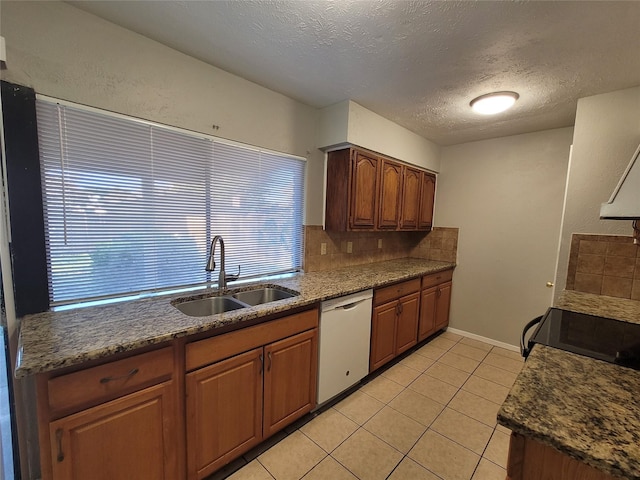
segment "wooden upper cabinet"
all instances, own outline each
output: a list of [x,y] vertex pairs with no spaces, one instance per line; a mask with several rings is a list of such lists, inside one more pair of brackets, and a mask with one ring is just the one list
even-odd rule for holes
[[369,231],[400,230],[430,230],[432,222],[433,198],[435,187],[435,175],[359,148],[347,148],[327,153],[327,170],[325,224],[326,229],[332,231],[342,231],[365,230]]
[[420,204],[421,185],[423,172],[409,167],[403,167],[403,184],[401,208],[400,225],[400,230],[416,230],[418,227]]
[[382,160],[380,170],[380,183],[379,212],[377,226],[380,229],[389,229],[393,230],[397,229],[399,224],[400,204],[402,189],[402,165],[386,160]]
[[349,214],[349,225],[351,229],[372,229],[376,223],[376,203],[378,178],[377,174],[378,170],[378,159],[372,156],[368,156],[358,151],[354,151],[352,163],[350,206]]
[[373,230],[376,226],[378,186],[378,158],[371,154],[355,149],[344,149],[328,153],[327,164],[325,225],[327,230],[337,231],[360,230]]
[[430,229],[432,225],[436,179],[434,175],[424,172],[422,172],[420,192],[418,230],[425,230]]

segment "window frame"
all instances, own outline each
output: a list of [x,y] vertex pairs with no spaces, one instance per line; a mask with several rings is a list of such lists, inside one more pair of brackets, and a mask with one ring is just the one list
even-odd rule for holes
[[[293,245],[298,247],[291,252],[298,260],[297,265],[282,271],[276,271],[251,277],[244,277],[244,281],[251,280],[255,281],[268,276],[301,271],[304,263],[304,233],[307,178],[307,159],[296,155],[280,152],[181,128],[81,104],[76,103],[36,93],[36,102],[45,102],[49,104],[56,104],[130,122],[154,129],[175,133],[198,140],[203,140],[211,142],[212,151],[216,144],[237,148],[259,155],[273,155],[279,158],[300,162],[302,171],[298,176],[300,180],[299,193],[296,197],[300,202],[296,209],[300,216],[298,222],[294,222],[293,226],[300,226],[298,236],[293,241]],[[208,273],[204,282],[198,282],[126,292],[69,300],[53,300],[53,293],[49,287],[47,292],[50,304],[58,309],[65,308],[72,308],[86,304],[105,303],[130,299],[207,287],[217,282],[217,271],[212,274]],[[207,193],[204,205],[206,211],[205,230],[207,247],[216,233],[212,231],[211,216],[211,197]],[[46,217],[44,223],[44,233],[46,241],[47,269],[47,285],[51,285],[51,265],[49,249],[49,236]],[[235,273],[235,265],[231,265],[227,258],[227,273]],[[41,194],[46,207],[46,196],[43,179]],[[207,192],[213,188],[208,178],[205,183]],[[203,258],[202,265],[203,270],[207,258]],[[214,162],[213,155],[207,162]],[[41,176],[44,180],[44,169]]]

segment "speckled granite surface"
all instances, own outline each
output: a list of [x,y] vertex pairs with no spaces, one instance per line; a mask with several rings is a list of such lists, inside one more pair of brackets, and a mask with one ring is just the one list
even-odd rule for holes
[[[612,475],[627,479],[640,479],[640,372],[542,345],[535,345],[498,414],[498,422],[516,432],[532,438]],[[640,323],[640,302],[569,291],[564,291],[555,306],[574,311]]]
[[[274,285],[298,292],[299,296],[262,305],[205,317],[192,317],[185,315],[172,306],[170,301],[191,296],[187,294],[151,298],[102,306],[28,315],[21,320],[19,351],[15,374],[18,378],[41,372],[49,371],[149,345],[161,343],[176,338],[259,318],[344,295],[452,268],[452,263],[407,258],[328,271],[294,275],[290,278],[268,282]],[[217,290],[199,291],[192,298],[215,294]],[[233,291],[250,289],[245,286]]]
[[566,290],[561,293],[555,306],[567,310],[626,321],[636,323],[640,323],[640,302],[632,300]]

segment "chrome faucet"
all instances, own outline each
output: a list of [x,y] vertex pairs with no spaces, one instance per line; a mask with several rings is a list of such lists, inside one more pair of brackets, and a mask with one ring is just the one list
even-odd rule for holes
[[216,266],[214,258],[215,252],[215,246],[218,241],[220,244],[220,270],[218,280],[218,291],[222,294],[227,285],[227,281],[236,281],[240,276],[240,266],[236,275],[226,275],[225,270],[225,251],[223,238],[217,234],[213,239],[211,243],[209,255],[206,267],[205,268],[206,271],[214,271]]

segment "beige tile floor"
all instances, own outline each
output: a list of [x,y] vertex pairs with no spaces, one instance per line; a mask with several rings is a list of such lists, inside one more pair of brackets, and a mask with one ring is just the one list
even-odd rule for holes
[[454,334],[445,332],[382,373],[349,396],[290,434],[229,477],[230,480],[346,480],[350,479],[373,480],[504,480],[510,431],[496,424],[496,414],[523,363],[518,353]]

